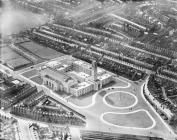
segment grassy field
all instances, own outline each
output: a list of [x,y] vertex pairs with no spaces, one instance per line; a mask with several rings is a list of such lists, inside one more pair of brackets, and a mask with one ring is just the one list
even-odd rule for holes
[[135,99],[132,95],[131,95],[127,93],[123,92],[116,92],[112,93],[106,96],[105,99],[107,103],[113,106],[118,107],[127,107],[132,105],[133,103],[134,105]]
[[146,128],[151,127],[153,123],[151,119],[145,111],[138,111],[138,112],[126,114],[110,113],[105,114],[103,118],[105,118],[103,119],[110,123],[118,126],[131,127]]
[[32,81],[38,83],[36,84],[42,85],[43,81],[40,76],[36,76],[31,78]]
[[17,69],[21,67],[24,67],[32,63],[28,61],[28,60],[21,57],[22,58],[18,58],[10,60],[7,62],[7,65],[12,68]]
[[12,49],[8,47],[3,47],[1,48],[0,59],[2,63],[6,63],[7,65],[8,66],[13,69],[21,68],[31,64],[31,62],[25,58],[14,51]]
[[28,71],[22,74],[24,76],[27,78],[29,78],[38,74],[38,71],[35,69]]
[[63,54],[52,49],[47,47],[45,47],[41,45],[34,42],[30,42],[32,41],[28,42],[22,43],[19,45],[24,48],[35,55],[36,55],[40,58],[44,59],[48,59],[48,60],[58,57],[63,56]]
[[1,61],[7,62],[7,61],[18,58],[20,58],[22,57],[11,49],[7,47],[2,47],[1,50],[0,57]]

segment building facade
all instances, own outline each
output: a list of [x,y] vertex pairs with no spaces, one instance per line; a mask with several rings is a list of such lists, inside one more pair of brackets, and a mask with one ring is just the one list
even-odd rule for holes
[[112,81],[113,79],[113,75],[103,69],[99,68],[97,68],[97,65],[95,61],[92,62],[92,64],[87,63],[83,61],[73,58],[70,59],[66,58],[66,59],[61,61],[57,63],[53,62],[54,65],[51,64],[52,62],[44,69],[42,69],[40,73],[43,80],[43,84],[51,88],[52,90],[57,91],[63,91],[67,93],[69,93],[75,96],[79,96],[88,93],[92,91],[96,91],[100,89],[105,85]]

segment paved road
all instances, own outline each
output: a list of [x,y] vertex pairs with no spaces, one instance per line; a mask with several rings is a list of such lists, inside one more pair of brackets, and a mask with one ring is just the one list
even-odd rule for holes
[[[103,99],[100,95],[96,93],[93,97],[91,104],[83,108],[78,106],[71,103],[68,103],[67,100],[62,98],[56,94],[52,91],[46,88],[45,86],[37,85],[37,87],[46,91],[48,95],[67,105],[73,109],[80,112],[86,116],[87,120],[87,125],[85,129],[88,130],[95,130],[107,132],[115,132],[132,134],[147,135],[163,137],[167,139],[168,140],[174,140],[174,136],[171,132],[171,131],[167,126],[163,120],[159,118],[159,116],[151,106],[145,102],[145,100],[142,95],[142,89],[144,82],[140,83],[137,85],[133,83],[134,82],[129,83],[125,81],[125,85],[120,87],[113,87],[115,88],[108,91],[107,89],[107,93],[111,92],[122,91],[129,92],[133,94],[137,97],[138,101],[137,105],[133,106],[131,111],[128,109],[115,109],[111,108],[104,103]],[[149,129],[130,128],[118,127],[110,125],[102,120],[101,117],[103,113],[112,111],[118,113],[123,113],[128,112],[135,111],[138,110],[146,110],[151,116],[155,122],[155,124]],[[33,84],[35,84],[35,83],[30,80],[31,79],[24,78],[27,81]],[[24,77],[22,75],[21,78],[23,78]],[[102,106],[102,108],[99,107]]]
[[[19,135],[16,137],[21,138],[16,140],[34,140],[32,139],[31,139],[31,135],[29,129],[28,125],[29,127],[29,122],[21,119],[16,118],[18,121],[18,129],[17,127],[19,134],[20,135],[16,134]],[[0,114],[1,114],[8,117],[13,117],[13,118],[15,117],[7,112],[6,113],[1,110],[0,109]]]
[[[119,91],[123,91],[132,93],[136,96],[138,100],[137,104],[133,107],[131,111],[128,109],[117,109],[111,108],[104,103],[103,98],[100,94],[96,93],[97,94],[93,95],[92,102],[87,106],[83,108],[78,106],[71,103],[68,103],[66,99],[64,99],[56,94],[52,91],[48,89],[44,86],[42,86],[19,74],[17,76],[19,79],[24,80],[32,84],[32,85],[36,85],[39,89],[43,89],[50,96],[65,104],[66,104],[73,109],[80,112],[87,117],[87,125],[85,129],[88,130],[95,130],[107,132],[115,132],[133,134],[145,135],[158,136],[166,138],[168,140],[174,140],[174,136],[170,129],[166,124],[159,116],[152,107],[148,104],[143,96],[142,92],[142,88],[145,81],[139,82],[139,84],[136,84],[130,81],[124,81],[125,79],[121,81],[125,84],[121,86],[114,87],[114,89],[108,90],[107,89],[107,93]],[[138,110],[142,110],[141,109],[148,111],[157,124],[150,129],[144,129],[128,128],[118,127],[112,126],[104,122],[101,118],[102,114],[106,112],[111,112],[122,113],[134,111]],[[27,131],[25,127],[26,126],[23,126],[25,131]]]
[[18,119],[19,125],[20,136],[21,140],[35,140],[33,139],[32,138],[29,128],[29,123],[28,122],[24,120]]

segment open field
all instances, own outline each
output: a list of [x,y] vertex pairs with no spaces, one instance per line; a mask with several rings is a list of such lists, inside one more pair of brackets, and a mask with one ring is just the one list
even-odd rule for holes
[[139,111],[137,111],[125,113],[108,112],[103,115],[103,119],[107,122],[111,124],[115,125],[119,127],[126,127],[143,128],[148,128],[152,126],[153,125],[153,121],[152,120],[149,116],[147,112],[143,110]]
[[106,95],[105,98],[106,103],[114,107],[121,107],[119,108],[123,107],[122,108],[131,106],[135,103],[136,99],[134,96],[126,92],[113,92],[111,93]]
[[38,83],[36,84],[42,85],[43,82],[40,76],[36,76],[31,78],[32,81]]
[[40,85],[42,85],[43,81],[40,76],[37,69],[34,69],[27,71],[21,74],[23,75],[23,76],[30,79],[34,82]]
[[38,56],[39,58],[44,59],[49,59],[47,60],[62,56],[63,54],[56,51],[50,48],[46,47],[45,47],[34,42],[24,42],[26,43],[21,43],[20,46],[21,47],[25,49],[31,53],[33,53],[33,54]]
[[22,74],[24,76],[27,78],[29,78],[38,74],[38,71],[35,69],[28,71]]
[[32,64],[30,61],[25,58],[14,51],[10,48],[8,47],[3,47],[1,48],[0,59],[2,63],[6,63],[7,66],[15,70],[16,69],[24,67],[29,65]]
[[15,70],[19,68],[21,68],[29,65],[30,64],[31,64],[29,61],[21,57],[22,58],[18,58],[10,60],[7,62],[7,66],[9,66],[9,67],[14,69]]
[[8,61],[12,59],[20,58],[21,56],[8,47],[2,47],[1,50],[0,57],[1,61],[5,61],[4,62]]

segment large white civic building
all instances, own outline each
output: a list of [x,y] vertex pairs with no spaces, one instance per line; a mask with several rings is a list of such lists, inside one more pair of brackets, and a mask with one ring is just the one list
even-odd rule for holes
[[101,68],[97,68],[97,65],[95,61],[92,62],[92,65],[84,61],[77,59],[74,58],[70,56],[66,56],[64,59],[57,61],[52,61],[48,63],[41,69],[40,73],[43,80],[43,84],[51,88],[52,90],[57,91],[63,91],[71,94],[75,96],[79,96],[90,92],[99,90],[105,85],[113,81],[113,74]]

